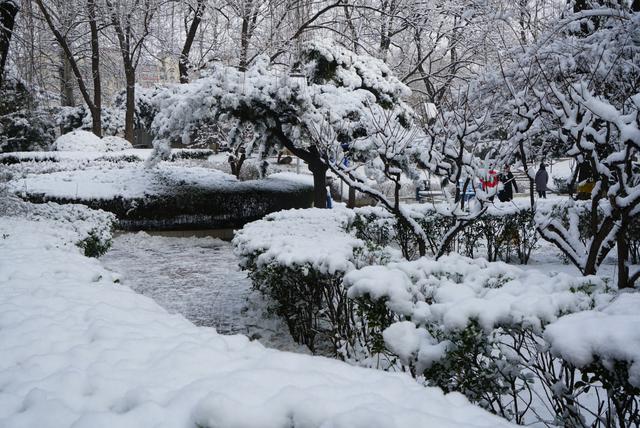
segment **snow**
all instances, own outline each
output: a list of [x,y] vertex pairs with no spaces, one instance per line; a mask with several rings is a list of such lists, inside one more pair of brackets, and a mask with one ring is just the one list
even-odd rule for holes
[[362,241],[346,233],[345,229],[354,215],[351,210],[337,208],[332,210],[322,209],[298,209],[282,211],[270,214],[263,219],[248,224],[241,230],[237,232],[233,240],[236,253],[240,256],[242,263],[246,263],[252,258],[257,256],[255,263],[259,266],[271,264],[286,266],[309,264],[320,273],[334,274],[340,272],[344,273],[354,268],[354,250],[365,245]]
[[123,138],[115,136],[107,136],[101,139],[91,132],[80,130],[76,130],[62,135],[56,139],[53,145],[54,150],[60,151],[83,152],[102,152],[119,151],[134,148],[131,144]]
[[405,375],[353,367],[334,360],[271,350],[242,336],[221,336],[214,329],[195,326],[181,316],[169,314],[151,299],[135,293],[125,285],[116,283],[117,275],[105,269],[98,260],[85,258],[72,243],[76,237],[50,220],[36,222],[16,217],[1,217],[0,222],[0,350],[0,425],[14,427],[130,427],[151,426],[160,427],[219,426],[230,427],[401,427],[414,426],[465,427],[507,427],[508,423],[472,405],[459,394],[444,395],[439,389],[422,387]]
[[[100,258],[105,267],[120,273],[120,281],[138,293],[151,297],[168,312],[181,314],[198,326],[214,327],[219,332],[225,334],[243,334],[257,339],[266,346],[299,352],[304,348],[293,341],[283,321],[267,314],[267,305],[262,294],[251,289],[251,283],[246,273],[239,269],[237,258],[230,243],[207,235],[207,231],[186,231],[167,236],[151,235],[144,232],[122,234],[116,237],[109,252]],[[205,236],[193,236],[197,233]]]
[[12,192],[35,194],[43,194],[49,197],[68,198],[77,200],[127,198],[140,198],[148,196],[165,194],[180,186],[195,186],[224,191],[231,191],[235,189],[261,188],[268,189],[298,189],[302,186],[299,181],[292,181],[282,178],[276,178],[257,181],[240,182],[233,176],[210,168],[180,166],[164,163],[155,168],[147,168],[141,163],[127,163],[118,165],[91,166],[81,170],[61,171],[45,174],[31,174],[21,179],[10,181],[7,185]]
[[453,253],[436,261],[424,258],[409,262],[391,263],[385,266],[371,266],[347,273],[344,281],[350,298],[369,296],[374,299],[386,298],[386,307],[418,324],[430,322],[445,330],[462,329],[475,319],[487,333],[501,325],[510,325],[521,323],[538,331],[545,325],[558,319],[561,314],[589,309],[593,303],[592,295],[580,289],[592,290],[604,287],[603,281],[596,277],[577,277],[563,273],[549,274],[535,270],[525,270],[500,262],[488,262],[483,259],[470,259]]
[[88,131],[76,130],[62,135],[56,139],[53,145],[53,149],[59,151],[106,151],[106,146],[98,136]]
[[611,302],[606,302],[591,310],[567,315],[547,327],[544,338],[550,342],[552,351],[579,368],[589,365],[597,358],[607,367],[612,367],[614,361],[624,361],[629,363],[629,382],[636,387],[640,387],[640,329],[640,316],[638,309],[640,302],[640,293],[621,293]]

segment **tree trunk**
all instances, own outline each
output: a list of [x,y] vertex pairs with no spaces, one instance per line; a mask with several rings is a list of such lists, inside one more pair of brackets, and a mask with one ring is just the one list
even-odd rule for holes
[[132,145],[135,144],[134,123],[135,103],[135,69],[130,65],[125,65],[126,69],[125,73],[126,75],[126,101],[125,124],[125,139],[131,143]]
[[354,187],[350,186],[349,185],[347,207],[350,208],[355,208],[356,198],[356,191]]
[[188,73],[189,59],[190,51],[197,32],[197,30],[201,22],[202,15],[205,7],[205,0],[198,0],[194,13],[194,17],[190,25],[181,53],[179,61],[180,84],[189,83]]
[[2,87],[5,66],[8,55],[10,42],[12,36],[15,23],[15,18],[19,10],[17,3],[10,1],[0,0],[0,87]]
[[99,38],[95,9],[95,0],[87,0],[87,7],[89,22],[91,37],[91,61],[93,85],[93,107],[91,108],[92,118],[92,131],[96,136],[101,137],[102,135],[101,116],[101,86],[100,63]]
[[60,82],[60,89],[61,105],[64,106],[75,107],[75,102],[72,83],[73,77],[73,72],[69,61],[63,51],[61,51],[60,56],[61,62],[59,70]]
[[629,266],[628,262],[629,254],[629,249],[627,240],[624,232],[622,230],[618,235],[616,245],[617,245],[618,271],[618,289],[622,289],[630,287],[634,285],[629,283]]
[[328,167],[324,163],[320,162],[309,163],[309,170],[313,173],[314,183],[314,206],[317,208],[327,208],[327,199],[326,178],[326,174]]
[[62,49],[76,78],[79,90],[84,100],[91,112],[94,123],[96,122],[96,113],[100,111],[94,104],[93,100],[90,96],[86,85],[77,63],[74,57],[70,47],[65,37],[56,26],[49,10],[44,4],[42,0],[35,0],[44,18],[58,43]]

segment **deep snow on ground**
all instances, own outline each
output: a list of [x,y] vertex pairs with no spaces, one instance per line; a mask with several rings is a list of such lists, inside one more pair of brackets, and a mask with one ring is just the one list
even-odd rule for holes
[[239,269],[238,262],[230,243],[212,237],[166,236],[153,236],[143,232],[121,234],[114,239],[112,247],[101,259],[106,267],[120,274],[123,283],[139,293],[150,297],[170,312],[181,314],[198,326],[214,327],[221,334],[243,334],[257,339],[266,346],[284,350],[304,351],[301,346],[295,344],[282,321],[268,316],[264,301],[257,291],[252,291],[250,281],[245,272]]
[[445,395],[438,388],[424,388],[405,375],[353,367],[335,360],[270,350],[242,335],[224,336],[209,328],[195,326],[180,315],[170,315],[151,299],[135,293],[104,268],[98,260],[85,258],[74,244],[75,235],[52,221],[31,221],[16,217],[1,217],[0,222],[0,401],[0,427],[156,427],[295,428],[336,427],[508,427],[509,423],[472,405],[459,393]]

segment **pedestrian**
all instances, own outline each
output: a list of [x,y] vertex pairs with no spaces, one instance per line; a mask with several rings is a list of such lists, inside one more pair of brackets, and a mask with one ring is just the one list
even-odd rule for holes
[[535,181],[536,189],[540,198],[546,198],[546,193],[549,176],[546,170],[546,167],[544,163],[540,163],[540,167],[535,176]]
[[492,202],[493,201],[498,189],[497,189],[499,181],[498,173],[491,167],[485,174],[485,175],[480,177],[481,189],[486,193],[491,196],[487,199]]
[[510,166],[505,164],[504,171],[500,174],[499,179],[503,186],[502,190],[499,192],[498,197],[501,202],[507,202],[513,200],[514,188],[515,190],[515,194],[519,192],[515,178],[513,174],[510,170]]

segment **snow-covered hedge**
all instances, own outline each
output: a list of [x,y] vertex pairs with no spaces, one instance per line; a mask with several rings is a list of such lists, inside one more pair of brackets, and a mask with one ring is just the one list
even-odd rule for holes
[[558,423],[573,426],[582,426],[599,417],[623,426],[638,419],[638,394],[640,383],[640,338],[635,327],[640,319],[631,309],[638,300],[639,294],[616,296],[599,277],[577,277],[522,269],[502,263],[451,255],[436,261],[424,259],[367,267],[347,273],[344,279],[349,298],[358,302],[353,309],[364,316],[354,330],[358,333],[353,355],[368,365],[383,363],[383,367],[405,370],[447,391],[460,391],[473,401],[492,411],[518,423],[544,420],[548,414]]
[[[286,320],[293,337],[316,352],[332,354],[358,365],[409,372],[416,378],[449,391],[458,391],[489,410],[518,423],[540,422],[584,427],[595,420],[634,421],[639,417],[637,380],[640,343],[632,328],[612,333],[613,344],[605,345],[605,336],[595,333],[580,346],[576,340],[563,341],[561,332],[577,328],[582,317],[589,317],[588,325],[610,313],[620,321],[635,325],[637,320],[632,313],[621,313],[612,302],[630,297],[617,296],[599,276],[584,277],[522,269],[505,263],[467,258],[453,253],[436,261],[425,258],[403,262],[400,252],[389,247],[397,238],[386,213],[369,208],[358,210],[295,210],[276,213],[248,225],[235,236],[234,243],[243,267],[248,270],[255,286],[269,296],[274,303],[274,311]],[[571,320],[570,313],[577,318],[571,327],[562,327]],[[611,330],[615,328],[614,318],[609,318]],[[562,348],[564,342],[575,354]],[[490,221],[502,218],[496,214]]]
[[105,253],[111,246],[113,228],[116,219],[113,214],[100,210],[91,209],[83,205],[71,204],[62,205],[55,203],[34,204],[23,201],[3,191],[0,195],[4,200],[0,204],[0,216],[24,219],[37,222],[55,222],[56,229],[63,231],[70,240],[65,245],[71,243],[82,249],[84,255],[91,257],[97,257]]
[[49,174],[34,174],[8,182],[9,190],[33,202],[52,201],[63,203],[81,203],[93,208],[99,208],[116,214],[121,228],[129,229],[152,228],[161,229],[194,227],[198,228],[235,227],[262,217],[269,213],[283,209],[311,206],[313,186],[294,180],[275,178],[242,182],[230,175],[209,168],[180,166],[170,163],[163,163],[154,168],[146,168],[144,164],[136,162],[97,162],[81,170],[53,172]]
[[508,423],[472,405],[460,394],[444,394],[436,388],[424,388],[406,376],[352,367],[334,360],[270,350],[244,336],[224,336],[209,328],[196,327],[181,316],[169,314],[152,300],[116,283],[118,277],[102,267],[97,260],[86,258],[68,244],[76,239],[75,233],[53,220],[40,221],[0,216],[0,332],[0,425],[8,427],[196,427],[256,427],[271,428],[358,427],[381,428],[438,426],[444,428],[467,427],[508,427]]
[[286,321],[293,338],[299,343],[305,344],[313,351],[325,351],[330,346],[329,353],[335,353],[337,346],[336,340],[340,335],[337,330],[348,327],[349,310],[345,293],[342,287],[342,279],[345,273],[356,267],[358,251],[363,250],[364,242],[346,233],[346,228],[353,217],[353,211],[342,209],[329,210],[323,209],[308,209],[282,211],[268,215],[264,219],[248,224],[236,234],[233,240],[236,254],[240,257],[242,268],[248,270],[254,286],[270,297],[274,305],[273,310]]

